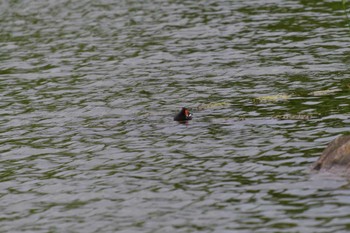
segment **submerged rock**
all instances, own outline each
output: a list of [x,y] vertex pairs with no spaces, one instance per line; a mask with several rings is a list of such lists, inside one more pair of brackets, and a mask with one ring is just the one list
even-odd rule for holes
[[312,118],[313,116],[314,115],[304,114],[296,114],[298,115],[290,114],[285,114],[283,115],[277,115],[273,116],[273,118],[281,120],[308,120]]
[[342,90],[338,88],[335,89],[323,90],[311,92],[311,94],[309,95],[314,96],[323,96],[328,95],[335,94],[340,91]]
[[350,135],[342,135],[331,141],[320,157],[312,167],[314,170],[323,171],[328,171],[345,175],[350,175]]
[[198,105],[196,108],[196,110],[200,111],[203,110],[212,109],[216,109],[225,108],[230,106],[230,103],[226,102],[212,102],[204,104],[203,103]]
[[278,94],[276,95],[262,96],[254,98],[253,101],[253,103],[270,103],[281,102],[289,100],[292,96],[291,95],[283,94]]

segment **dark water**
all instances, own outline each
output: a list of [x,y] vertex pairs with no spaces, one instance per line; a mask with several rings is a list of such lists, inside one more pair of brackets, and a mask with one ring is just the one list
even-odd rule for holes
[[[0,211],[0,232],[270,232],[350,232],[350,186],[346,179],[329,174],[312,174],[309,169],[329,141],[338,135],[349,131],[350,51],[350,35],[340,1],[284,1],[278,0],[238,1],[179,1],[175,0],[159,1],[37,1],[2,1],[0,5],[0,143]],[[186,125],[173,122],[172,117],[183,105],[193,109],[194,119]],[[278,94],[291,95],[287,102],[257,102],[253,98]],[[311,119],[297,119],[285,116],[311,116]],[[323,90],[336,90],[319,95],[311,93]]]

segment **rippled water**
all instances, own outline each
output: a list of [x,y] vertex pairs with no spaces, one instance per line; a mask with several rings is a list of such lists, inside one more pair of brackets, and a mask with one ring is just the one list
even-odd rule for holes
[[[329,174],[313,174],[308,170],[329,141],[338,135],[349,131],[349,79],[350,35],[339,1],[304,1],[258,0],[142,1],[37,1],[1,1],[0,6],[0,117],[0,182],[0,232],[257,232],[346,232],[350,230],[350,187],[346,179]],[[171,119],[182,106],[192,107],[194,119],[187,124],[178,124]],[[291,95],[287,101],[257,103],[254,98],[278,94]],[[310,119],[291,119],[285,116],[308,115]],[[323,90],[337,90],[321,95],[311,93]]]

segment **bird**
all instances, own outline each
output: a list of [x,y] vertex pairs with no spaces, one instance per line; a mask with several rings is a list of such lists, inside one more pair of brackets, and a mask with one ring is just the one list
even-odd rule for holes
[[342,173],[345,175],[350,175],[350,135],[341,135],[336,138],[330,142],[321,155],[317,161],[313,164],[312,169],[318,171],[326,171],[338,173]]
[[176,115],[174,117],[174,121],[185,121],[192,120],[192,113],[190,113],[190,111],[185,107],[183,107],[180,112]]

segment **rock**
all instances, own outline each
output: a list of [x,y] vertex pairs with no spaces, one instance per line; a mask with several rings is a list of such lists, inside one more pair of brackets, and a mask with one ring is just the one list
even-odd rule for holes
[[313,117],[312,115],[304,114],[292,115],[294,114],[286,114],[282,115],[277,115],[273,116],[274,119],[285,120],[308,120],[312,118]]
[[337,88],[335,89],[323,90],[311,92],[311,94],[309,95],[314,96],[323,96],[328,95],[335,94],[340,91],[342,90]]
[[346,175],[350,175],[350,135],[342,135],[331,141],[320,157],[313,166],[313,170],[324,171],[328,171],[336,173],[342,173]]
[[225,108],[230,106],[230,103],[226,102],[209,102],[211,103],[203,104],[203,103],[198,105],[196,108],[197,111],[205,110],[210,109],[216,109]]
[[291,95],[283,94],[278,94],[276,95],[262,96],[254,98],[252,102],[257,104],[260,103],[270,103],[281,102],[289,100],[292,96]]

